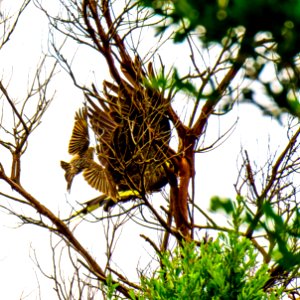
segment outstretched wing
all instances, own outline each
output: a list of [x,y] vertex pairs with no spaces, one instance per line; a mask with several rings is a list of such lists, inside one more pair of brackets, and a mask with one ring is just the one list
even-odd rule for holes
[[89,108],[89,117],[91,124],[93,130],[100,143],[105,143],[103,144],[109,145],[111,144],[113,139],[114,133],[118,125],[114,120],[113,116],[112,115],[113,111],[112,110],[106,111],[101,110],[88,96],[87,99],[90,105]]
[[80,154],[84,154],[87,150],[89,146],[89,136],[88,131],[87,114],[87,110],[85,107],[80,109],[79,110],[75,115],[75,121],[71,137],[69,144],[69,148],[68,150],[71,155]]
[[107,170],[95,162],[91,160],[88,167],[84,169],[83,174],[84,177],[87,182],[94,188],[100,191],[114,200],[117,199],[117,188],[111,176]]

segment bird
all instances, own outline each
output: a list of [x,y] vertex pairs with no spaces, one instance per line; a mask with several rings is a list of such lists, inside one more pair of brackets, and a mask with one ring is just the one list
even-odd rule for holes
[[[143,105],[138,108],[134,106],[118,96],[115,102],[104,109],[100,108],[101,104],[97,104],[87,95],[87,102],[89,103],[88,112],[88,116],[92,130],[98,142],[96,148],[96,153],[102,167],[90,159],[88,160],[83,169],[83,176],[89,184],[103,193],[99,196],[83,203],[83,208],[73,213],[69,220],[80,215],[85,215],[92,212],[99,207],[103,207],[104,211],[108,211],[118,203],[123,203],[135,199],[142,199],[143,195],[159,191],[168,183],[166,168],[169,168],[169,162],[164,155],[166,152],[164,148],[168,145],[170,137],[170,128],[168,120],[164,115],[159,116],[159,112],[155,109],[151,114],[149,110],[142,112],[146,108]],[[106,173],[105,179],[101,174]],[[113,99],[112,94],[109,99]],[[148,105],[152,109],[155,107]],[[76,129],[76,121],[74,127]]]
[[61,166],[65,171],[65,178],[67,182],[67,189],[70,193],[72,183],[75,176],[84,170],[89,165],[88,163],[93,157],[94,152],[94,148],[90,146],[82,155],[80,154],[75,154],[74,156],[69,163],[64,161],[61,161]]
[[[102,95],[100,95],[93,85],[93,92],[85,93],[86,101],[86,107],[76,114],[74,127],[69,146],[69,153],[75,156],[68,165],[62,162],[62,166],[66,171],[66,180],[70,183],[70,177],[82,172],[85,179],[90,185],[101,192],[100,196],[85,202],[82,209],[74,213],[71,217],[89,213],[101,206],[107,211],[119,202],[125,202],[135,199],[142,199],[145,195],[159,191],[169,182],[168,173],[175,168],[168,154],[171,131],[169,120],[167,115],[168,103],[160,92],[144,84],[146,75],[144,71],[131,70],[123,72],[129,81],[123,79],[117,83],[104,80]],[[89,141],[88,129],[94,134],[96,143],[93,153],[96,159],[89,154]],[[153,76],[153,71],[150,67],[149,75]],[[135,76],[134,71],[139,77]]]
[[70,191],[73,180],[76,175],[83,171],[87,164],[88,160],[93,158],[94,151],[94,147],[89,147],[89,137],[87,119],[87,112],[86,108],[81,108],[75,115],[75,121],[68,149],[69,154],[74,155],[70,162],[61,161],[61,166],[65,171],[65,178],[67,182],[67,190]]
[[65,171],[65,178],[67,182],[67,190],[70,191],[73,180],[76,175],[83,172],[83,176],[90,186],[100,191],[105,193],[115,200],[117,192],[109,173],[99,164],[93,160],[95,149],[89,146],[90,142],[88,128],[87,109],[85,107],[79,109],[79,111],[75,113],[75,121],[69,145],[68,151],[73,157],[69,163],[64,161],[60,162],[61,166]]
[[87,95],[88,109],[88,114],[91,126],[98,142],[97,153],[99,159],[111,175],[120,192],[132,190],[136,194],[143,194],[158,191],[169,182],[168,181],[165,171],[166,153],[165,149],[168,145],[170,140],[170,127],[168,118],[166,117],[164,107],[160,100],[146,94],[145,90],[139,91],[135,89],[131,88],[132,94],[128,96],[117,85],[104,81],[104,90],[106,90],[106,98],[102,102],[110,104],[101,110],[101,101],[96,103]]

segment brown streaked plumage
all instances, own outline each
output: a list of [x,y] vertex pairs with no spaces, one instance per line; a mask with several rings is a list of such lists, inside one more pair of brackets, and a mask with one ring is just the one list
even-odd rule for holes
[[87,165],[87,160],[93,159],[94,148],[89,148],[89,139],[87,117],[87,109],[82,107],[75,115],[75,121],[72,132],[71,138],[69,144],[68,150],[69,154],[73,155],[73,157],[69,163],[61,161],[61,166],[65,171],[65,178],[67,182],[67,190],[70,191],[73,179],[78,174],[83,171],[83,170]]
[[65,171],[65,178],[67,182],[67,190],[70,191],[73,180],[75,176],[81,172],[86,168],[89,166],[89,161],[93,159],[94,148],[90,147],[82,154],[75,154],[74,156],[69,163],[62,161],[61,162],[61,166]]
[[74,155],[78,154],[80,155],[84,155],[84,153],[88,150],[89,146],[89,136],[88,129],[87,114],[87,110],[84,106],[84,108],[79,109],[79,111],[75,113],[75,121],[68,149],[69,154]]
[[[117,85],[104,80],[104,93],[107,100],[107,106],[103,109],[100,101],[95,103],[88,95],[87,98],[89,104],[88,115],[93,131],[98,141],[97,152],[99,160],[106,169],[117,186],[119,193],[128,190],[138,191],[142,193],[146,193],[160,190],[168,181],[164,166],[166,159],[164,155],[168,146],[170,138],[170,127],[168,118],[166,116],[166,106],[163,99],[147,90],[141,90],[131,87],[129,83],[124,82],[125,90],[120,89]],[[132,95],[125,94],[130,90]]]
[[[104,81],[101,97],[93,85],[93,92],[85,95],[88,102],[88,108],[87,117],[96,138],[96,152],[99,164],[91,159],[85,160],[83,164],[83,176],[90,185],[105,194],[85,203],[82,213],[88,213],[102,205],[106,211],[118,201],[126,202],[132,199],[142,198],[147,193],[158,191],[168,183],[168,174],[175,169],[170,159],[169,145],[171,132],[167,111],[169,106],[169,100],[165,99],[162,93],[149,85],[144,84],[147,74],[137,57],[134,64],[121,64],[123,74],[127,81],[122,79],[116,83]],[[77,125],[75,120],[74,131],[70,140],[69,153],[74,149],[76,153],[82,146],[77,147],[77,143],[90,147],[85,142],[88,135],[84,125],[88,122],[78,121],[82,118],[79,113]],[[149,80],[155,76],[152,65],[149,65]],[[78,153],[80,161],[83,155]]]
[[113,183],[108,172],[99,164],[94,161],[93,157],[95,150],[93,147],[89,147],[89,138],[87,116],[87,109],[82,107],[75,115],[75,121],[68,149],[69,153],[73,155],[73,157],[69,163],[61,161],[61,166],[65,171],[65,178],[67,182],[67,190],[70,191],[73,179],[78,174],[82,172],[85,179],[92,187],[115,199],[117,194],[116,187]]
[[87,167],[83,170],[83,176],[85,180],[89,183],[89,185],[96,189],[100,191],[111,198],[111,199],[116,200],[117,198],[117,188],[111,176],[107,171],[107,170],[95,162],[91,160],[90,160]]

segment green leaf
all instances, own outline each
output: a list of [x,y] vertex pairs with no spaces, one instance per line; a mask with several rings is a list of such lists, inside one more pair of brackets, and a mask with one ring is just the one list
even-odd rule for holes
[[220,211],[224,211],[228,214],[232,214],[234,210],[234,208],[232,200],[229,198],[220,198],[219,196],[215,196],[211,198],[210,203],[210,207],[211,211],[215,212]]

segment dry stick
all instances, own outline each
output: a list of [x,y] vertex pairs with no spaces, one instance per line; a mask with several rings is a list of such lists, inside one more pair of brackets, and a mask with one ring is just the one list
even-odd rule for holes
[[[10,40],[11,36],[15,30],[21,16],[23,12],[29,4],[32,1],[30,0],[26,0],[24,1],[23,1],[22,5],[18,12],[15,20],[8,33],[6,37],[5,38],[5,34],[3,37],[3,41],[1,43],[1,48]],[[7,19],[3,21],[5,25],[5,22],[9,19]],[[2,20],[1,21],[2,23]]]
[[271,175],[269,180],[266,186],[261,193],[257,200],[257,210],[252,222],[251,223],[248,228],[246,232],[246,236],[251,239],[252,236],[255,229],[255,228],[259,222],[259,221],[263,214],[262,208],[264,201],[267,196],[268,193],[271,189],[276,179],[277,173],[279,168],[285,157],[290,150],[295,144],[300,133],[300,127],[299,127],[295,134],[292,137],[287,145],[283,151],[279,156],[272,168]]
[[[56,227],[57,232],[63,236],[65,240],[69,242],[72,246],[87,262],[92,272],[96,275],[99,280],[106,284],[106,277],[102,269],[76,238],[64,222],[63,222],[51,212],[48,208],[43,205],[36,199],[18,184],[17,184],[8,177],[5,174],[3,170],[2,165],[0,165],[0,178],[9,184],[13,190],[17,192],[30,202],[35,209],[42,215],[48,218]],[[129,298],[130,297],[129,292],[127,288],[114,281],[113,284],[118,284],[116,289],[125,296]]]
[[161,252],[160,250],[154,242],[148,237],[143,234],[140,234],[140,236],[148,242],[159,256],[161,256]]
[[257,198],[259,198],[259,195],[257,190],[253,173],[252,168],[250,162],[249,156],[247,150],[245,150],[245,158],[246,166],[245,164],[247,174],[247,178],[251,186],[256,197]]
[[[110,38],[106,32],[101,24],[97,10],[97,8],[94,0],[84,0],[82,6],[85,24],[87,25],[87,30],[90,36],[96,45],[99,51],[105,58],[109,67],[109,70],[112,76],[116,81],[119,85],[123,87],[121,78],[117,69],[115,65],[113,56],[110,44]],[[88,15],[88,9],[89,7],[94,21],[96,25],[98,35],[100,39],[100,42],[89,20]],[[103,14],[106,11],[102,11]],[[103,8],[106,9],[106,7]]]
[[10,105],[12,109],[22,124],[27,134],[29,134],[29,131],[26,124],[23,119],[21,115],[20,115],[13,102],[10,98],[5,87],[3,85],[1,81],[0,82],[0,90],[2,91]]
[[113,273],[119,277],[119,281],[120,280],[126,284],[127,285],[140,290],[141,288],[140,286],[134,283],[127,280],[126,277],[125,277],[120,273],[113,269],[109,267],[107,267],[108,270]]
[[[170,233],[170,232],[166,230],[163,237],[160,247],[160,251],[165,252],[167,249],[169,243]],[[169,210],[164,212],[167,214],[167,224],[171,229],[172,223],[172,212],[170,207]]]
[[154,215],[155,216],[157,220],[165,230],[169,232],[174,235],[177,239],[181,239],[182,237],[181,233],[178,231],[174,230],[170,227],[169,227],[167,222],[165,222],[165,221],[154,208],[149,202],[147,199],[147,197],[143,196],[142,198],[146,205]]
[[209,117],[213,111],[215,107],[221,99],[223,94],[232,81],[235,77],[240,69],[243,65],[247,57],[243,52],[240,52],[237,59],[234,63],[213,94],[206,102],[203,107],[200,115],[198,119],[192,129],[191,133],[198,137],[203,133]]

